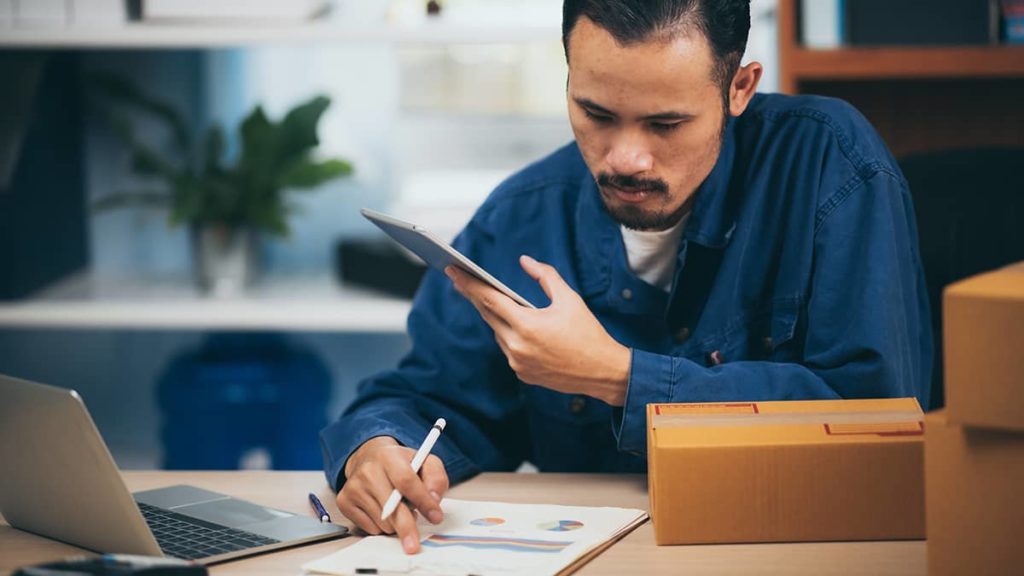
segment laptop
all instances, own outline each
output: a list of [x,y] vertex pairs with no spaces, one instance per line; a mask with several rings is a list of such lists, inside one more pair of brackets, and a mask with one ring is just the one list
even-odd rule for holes
[[316,518],[271,508],[185,484],[130,494],[81,397],[75,391],[43,385],[0,375],[0,513],[11,526],[97,552],[171,557],[209,564],[272,550],[345,536],[348,532],[344,526],[321,522]]

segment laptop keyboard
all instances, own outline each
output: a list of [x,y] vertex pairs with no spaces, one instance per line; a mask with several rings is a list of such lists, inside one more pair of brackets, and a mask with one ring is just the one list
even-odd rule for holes
[[139,502],[138,505],[162,550],[167,555],[186,560],[193,560],[276,543],[280,541],[249,532],[225,527]]

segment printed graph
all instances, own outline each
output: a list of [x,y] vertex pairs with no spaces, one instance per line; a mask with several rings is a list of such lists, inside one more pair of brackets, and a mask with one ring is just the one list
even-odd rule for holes
[[450,534],[435,534],[420,543],[424,546],[437,548],[450,547],[464,547],[478,549],[503,550],[516,552],[539,553],[550,553],[557,554],[573,543],[566,541],[553,541],[529,539],[475,536]]
[[506,523],[505,522],[505,519],[496,517],[485,517],[472,520],[470,522],[471,525],[480,526],[494,526]]
[[574,530],[581,528],[585,525],[582,522],[574,520],[559,520],[557,521],[545,522],[537,525],[538,529],[549,531],[562,532]]

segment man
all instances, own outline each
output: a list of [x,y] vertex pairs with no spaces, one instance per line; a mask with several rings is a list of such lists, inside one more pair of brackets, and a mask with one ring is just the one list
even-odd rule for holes
[[[749,0],[565,0],[562,35],[569,66],[567,102],[576,141],[510,178],[495,190],[454,243],[456,247],[540,308],[529,310],[459,270],[428,274],[416,297],[408,325],[414,348],[397,369],[367,380],[342,418],[321,433],[328,480],[337,487],[340,511],[368,534],[397,532],[407,553],[419,550],[413,507],[435,524],[443,518],[438,503],[449,486],[483,470],[512,470],[527,460],[543,471],[644,472],[646,403],[917,396],[926,407],[931,351],[926,297],[907,185],[882,141],[859,114],[843,102],[824,98],[754,95],[763,68],[757,63],[740,66],[749,27]],[[411,455],[437,416],[449,424],[418,476],[409,469]],[[381,521],[381,506],[395,486],[411,504]]]

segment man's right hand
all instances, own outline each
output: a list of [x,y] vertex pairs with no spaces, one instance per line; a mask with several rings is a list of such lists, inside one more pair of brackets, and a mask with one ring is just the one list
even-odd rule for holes
[[[406,502],[435,525],[444,520],[440,503],[450,484],[442,461],[436,455],[429,455],[423,464],[418,475],[412,471],[411,462],[416,450],[400,445],[393,437],[379,436],[366,441],[348,458],[344,472],[347,480],[337,496],[337,505],[342,514],[368,534],[398,534],[405,552],[409,554],[418,552],[420,547],[415,515]],[[394,488],[398,489],[404,499],[393,514],[385,520],[380,519],[383,506]]]

